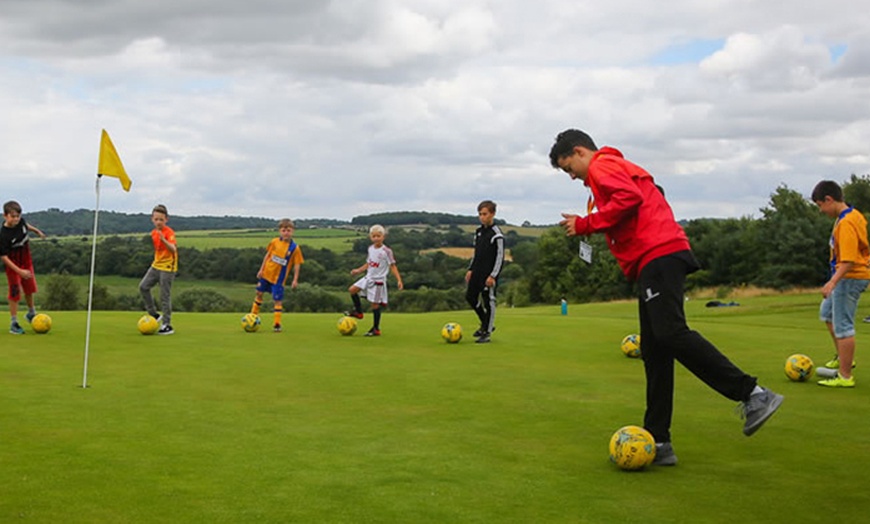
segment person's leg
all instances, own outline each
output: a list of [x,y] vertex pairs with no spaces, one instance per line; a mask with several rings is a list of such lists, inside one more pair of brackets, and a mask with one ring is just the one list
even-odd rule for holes
[[468,282],[465,297],[467,302],[476,314],[479,320],[480,324],[479,332],[485,331],[486,312],[482,304],[481,294],[484,289],[484,287],[473,280]]
[[171,326],[172,309],[171,302],[171,289],[176,273],[167,271],[158,271],[159,277],[162,320],[164,326]]
[[282,300],[275,300],[273,310],[274,308],[274,327],[275,331],[280,331],[282,324],[283,302]]
[[839,375],[845,379],[851,379],[855,347],[855,333],[854,320],[860,295],[866,289],[868,280],[842,279],[835,287],[831,294],[832,314],[832,331],[835,341],[839,363]]
[[[713,345],[697,332],[687,326],[684,310],[684,287],[687,264],[679,258],[666,256],[651,261],[643,270],[638,281],[642,305],[648,316],[648,329],[652,330],[657,344],[668,347],[674,358],[710,387],[729,399],[737,401],[746,401],[757,385],[756,379],[742,371]],[[645,333],[641,333],[642,345]]]
[[373,326],[374,331],[380,331],[380,323],[382,312],[382,310],[379,303],[373,303],[371,306],[374,319]]
[[159,281],[159,275],[157,270],[153,268],[149,268],[139,284],[139,290],[141,295],[147,312],[154,317],[157,318],[156,306],[152,295],[151,290]]
[[353,309],[352,313],[356,314],[350,315],[359,318],[363,317],[361,300],[359,295],[361,288],[355,285],[349,286],[348,292],[350,293],[354,309]]
[[839,361],[839,373],[843,378],[850,379],[852,375],[852,363],[854,358],[855,346],[855,337],[854,336],[837,339],[837,350]]
[[497,300],[496,289],[497,283],[490,288],[484,287],[483,291],[481,295],[483,300],[482,300],[485,305],[486,317],[483,325],[487,334],[491,334],[493,332],[494,328]]
[[671,442],[670,428],[672,421],[674,381],[674,358],[667,346],[658,343],[647,309],[641,296],[639,300],[639,316],[641,332],[641,356],[643,361],[646,380],[646,409],[644,417],[644,426],[653,436],[657,443]]
[[262,302],[263,292],[257,289],[254,300],[252,304],[251,311],[252,314],[259,315],[260,310],[262,306]]

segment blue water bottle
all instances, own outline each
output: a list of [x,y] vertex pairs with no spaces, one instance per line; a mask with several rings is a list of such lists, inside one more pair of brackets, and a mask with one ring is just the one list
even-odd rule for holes
[[568,309],[568,305],[567,300],[563,297],[561,300],[561,314],[563,315],[567,315]]

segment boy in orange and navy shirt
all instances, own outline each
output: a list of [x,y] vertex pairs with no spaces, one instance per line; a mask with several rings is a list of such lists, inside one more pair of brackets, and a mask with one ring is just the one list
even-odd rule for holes
[[854,366],[855,336],[854,318],[860,296],[870,282],[870,249],[868,245],[867,222],[862,213],[850,206],[844,201],[842,188],[836,182],[827,180],[818,183],[814,189],[811,198],[823,214],[836,219],[830,239],[830,259],[831,276],[822,288],[823,300],[820,307],[820,319],[825,322],[833,340],[836,350],[835,357],[823,366],[837,371],[833,377],[818,382],[820,386],[852,388],[856,384],[851,370]]
[[293,278],[291,282],[291,288],[295,289],[298,285],[300,267],[304,260],[301,249],[292,239],[295,226],[292,220],[284,218],[278,223],[279,237],[272,240],[269,244],[261,266],[257,274],[258,284],[256,288],[256,296],[250,312],[258,315],[261,307],[263,294],[269,292],[273,295],[274,307],[274,321],[273,332],[282,332],[281,318],[283,311],[284,288],[291,269],[293,270]]
[[[166,207],[162,204],[154,207],[151,218],[154,228],[151,232],[151,236],[155,251],[154,260],[138,286],[147,312],[163,324],[157,332],[162,335],[169,335],[175,333],[171,324],[171,287],[178,269],[178,254],[175,233],[167,224],[168,214]],[[158,282],[160,287],[161,315],[157,313],[151,290]]]

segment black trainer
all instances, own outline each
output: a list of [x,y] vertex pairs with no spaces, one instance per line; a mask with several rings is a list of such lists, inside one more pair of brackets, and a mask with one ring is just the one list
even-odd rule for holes
[[158,335],[169,335],[174,334],[174,331],[171,325],[167,324],[164,324],[158,331]]
[[476,343],[488,343],[491,341],[490,334],[486,332],[485,331],[482,335],[477,338]]

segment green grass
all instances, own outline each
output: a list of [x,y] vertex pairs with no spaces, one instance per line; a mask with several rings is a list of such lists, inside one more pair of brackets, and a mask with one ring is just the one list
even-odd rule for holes
[[[0,487],[0,522],[275,522],[528,523],[537,522],[780,522],[863,521],[870,497],[862,481],[870,467],[870,379],[862,378],[861,341],[870,339],[870,326],[859,325],[858,388],[832,391],[809,383],[790,383],[782,373],[786,356],[804,351],[819,364],[831,356],[831,341],[817,318],[817,295],[746,298],[739,308],[705,309],[701,300],[686,303],[690,324],[720,346],[739,365],[787,398],[780,411],[753,438],[744,437],[732,404],[678,367],[673,435],[679,466],[621,473],[606,460],[609,437],[620,426],[642,422],[644,389],[642,362],[622,357],[618,341],[637,327],[635,303],[571,305],[568,317],[559,315],[559,306],[500,310],[493,343],[446,345],[437,335],[442,324],[453,320],[473,329],[472,313],[384,314],[381,338],[340,337],[332,314],[285,314],[285,333],[242,333],[238,314],[176,314],[173,337],[143,337],[135,331],[136,313],[94,312],[87,389],[81,389],[85,323],[84,312],[52,313],[55,328],[48,335],[0,336]],[[368,314],[359,331],[370,327]]]
[[[218,292],[231,300],[241,301],[247,303],[254,299],[255,289],[254,273],[251,283],[237,282],[232,282],[221,280],[205,280],[178,278],[173,281],[172,290],[173,299],[188,289],[210,289]],[[139,296],[138,288],[141,278],[114,276],[104,276],[96,275],[95,284],[104,285],[112,296],[128,295]],[[72,275],[71,277],[79,286],[83,308],[87,303],[89,275]],[[40,294],[36,294],[36,303],[39,307]],[[154,290],[155,297],[159,296],[159,290]]]

